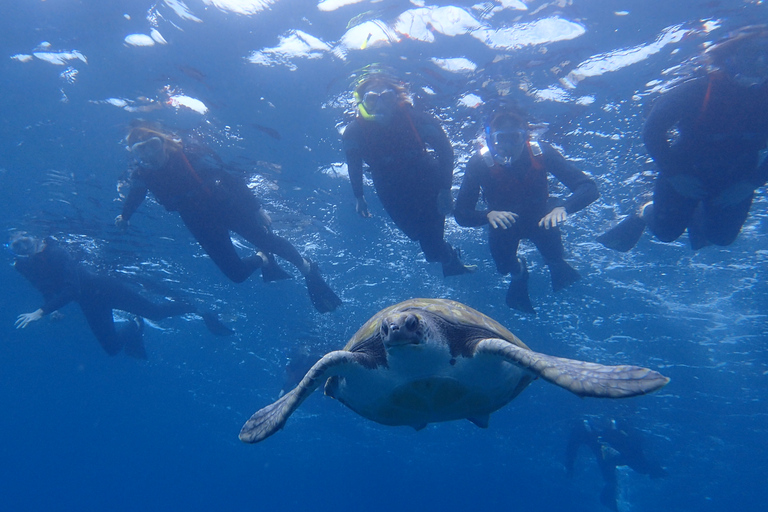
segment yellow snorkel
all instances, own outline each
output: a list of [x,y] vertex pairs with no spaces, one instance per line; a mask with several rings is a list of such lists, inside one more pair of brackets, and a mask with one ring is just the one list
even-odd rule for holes
[[354,91],[353,95],[356,103],[359,115],[366,121],[373,121],[375,118],[375,116],[369,113],[366,109],[358,91]]

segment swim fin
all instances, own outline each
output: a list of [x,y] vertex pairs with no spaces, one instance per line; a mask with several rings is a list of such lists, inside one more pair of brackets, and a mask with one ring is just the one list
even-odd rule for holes
[[530,300],[528,293],[528,283],[529,275],[527,269],[527,265],[524,259],[519,258],[521,269],[520,273],[511,275],[511,279],[506,296],[506,304],[511,308],[527,313],[536,314]]
[[631,214],[614,227],[597,238],[597,241],[606,247],[621,252],[626,252],[632,249],[636,245],[643,233],[646,227],[646,221],[637,214]]
[[281,280],[292,279],[291,275],[279,266],[275,259],[273,254],[269,253],[259,253],[265,255],[267,259],[267,263],[262,266],[262,277],[264,282],[269,282]]
[[124,341],[123,349],[126,355],[138,359],[148,359],[145,347],[143,341],[144,319],[137,315],[128,325],[121,330],[120,335]]
[[199,313],[203,319],[207,329],[213,334],[217,336],[228,336],[234,334],[234,330],[225,325],[219,318],[217,314],[211,311]]
[[305,277],[308,292],[311,300],[315,308],[322,313],[332,312],[343,303],[341,300],[331,289],[321,276],[318,265],[312,261],[310,264],[310,271]]
[[443,276],[446,277],[465,274],[468,273],[472,273],[476,271],[477,267],[476,265],[466,265],[461,262],[461,254],[459,250],[455,248],[451,248],[451,257],[449,261],[442,264],[442,268]]
[[555,263],[548,263],[552,282],[553,291],[556,292],[573,284],[581,279],[580,273],[563,260],[561,260]]

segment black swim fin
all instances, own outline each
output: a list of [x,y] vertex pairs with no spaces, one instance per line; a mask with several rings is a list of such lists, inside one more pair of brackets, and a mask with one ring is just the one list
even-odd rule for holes
[[509,286],[506,296],[506,303],[509,307],[525,313],[535,314],[536,313],[530,301],[528,290],[528,281],[529,275],[527,269],[527,265],[524,259],[520,258],[521,270],[520,274],[512,274]]
[[580,273],[563,260],[561,260],[556,263],[550,263],[548,264],[551,276],[553,291],[556,292],[573,284],[581,279]]
[[315,308],[322,313],[332,312],[343,303],[341,300],[331,289],[321,276],[318,265],[313,262],[310,265],[310,271],[305,277],[308,292],[311,300]]
[[446,277],[465,274],[468,273],[472,273],[476,271],[477,267],[476,265],[466,265],[461,262],[461,254],[459,250],[453,247],[450,260],[448,262],[442,263],[442,268],[443,276]]
[[265,253],[268,262],[261,267],[263,281],[268,282],[291,279],[292,275],[280,267],[275,259],[273,254],[269,253]]
[[646,221],[637,214],[631,214],[614,227],[605,233],[597,237],[597,241],[606,247],[621,252],[627,252],[633,248],[637,243],[642,235],[646,227]]
[[123,347],[124,353],[128,356],[138,359],[146,360],[148,358],[143,341],[144,319],[138,315],[125,327],[121,330],[120,335],[124,341]]
[[203,319],[207,329],[213,334],[217,336],[228,336],[234,334],[234,330],[225,325],[219,318],[217,314],[211,311],[199,313]]

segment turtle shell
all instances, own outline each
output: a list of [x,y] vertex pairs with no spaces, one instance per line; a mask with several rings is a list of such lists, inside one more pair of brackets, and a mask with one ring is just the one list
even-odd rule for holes
[[380,311],[372,317],[354,334],[343,349],[349,351],[355,351],[361,347],[369,345],[373,339],[379,336],[382,320],[394,314],[412,311],[426,311],[440,318],[447,323],[459,328],[464,327],[487,331],[487,338],[500,338],[522,348],[529,349],[523,342],[498,322],[474,309],[453,300],[441,299],[414,298],[391,306]]

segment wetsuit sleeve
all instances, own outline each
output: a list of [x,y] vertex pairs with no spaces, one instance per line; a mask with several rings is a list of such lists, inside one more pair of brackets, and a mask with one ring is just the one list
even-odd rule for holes
[[130,186],[129,191],[123,206],[122,213],[123,220],[128,221],[145,199],[148,192],[148,189],[145,183],[140,179],[134,175],[132,175],[129,182]]
[[360,198],[364,196],[363,187],[363,161],[359,128],[357,121],[353,121],[346,128],[343,135],[343,145],[346,157],[349,177],[353,192],[356,198]]
[[468,162],[455,206],[454,213],[454,218],[459,225],[467,227],[474,227],[483,225],[488,223],[487,215],[490,210],[476,210],[481,190],[481,174],[486,166],[478,155],[474,155]]
[[450,189],[453,181],[454,153],[452,145],[447,135],[436,117],[429,115],[424,115],[420,117],[418,129],[419,134],[422,138],[423,142],[433,149],[435,153],[437,166],[439,185],[439,189]]
[[643,132],[643,140],[647,151],[657,165],[660,171],[666,173],[672,173],[684,170],[685,163],[676,158],[669,137],[668,131],[685,117],[698,114],[702,107],[708,82],[706,78],[701,78],[677,86],[665,94],[659,97],[651,111],[644,125]]
[[558,206],[564,207],[567,213],[571,214],[581,210],[599,198],[599,193],[596,183],[584,173],[567,160],[556,150],[547,144],[541,144],[544,151],[545,164],[545,168],[571,191],[571,195],[566,198]]

